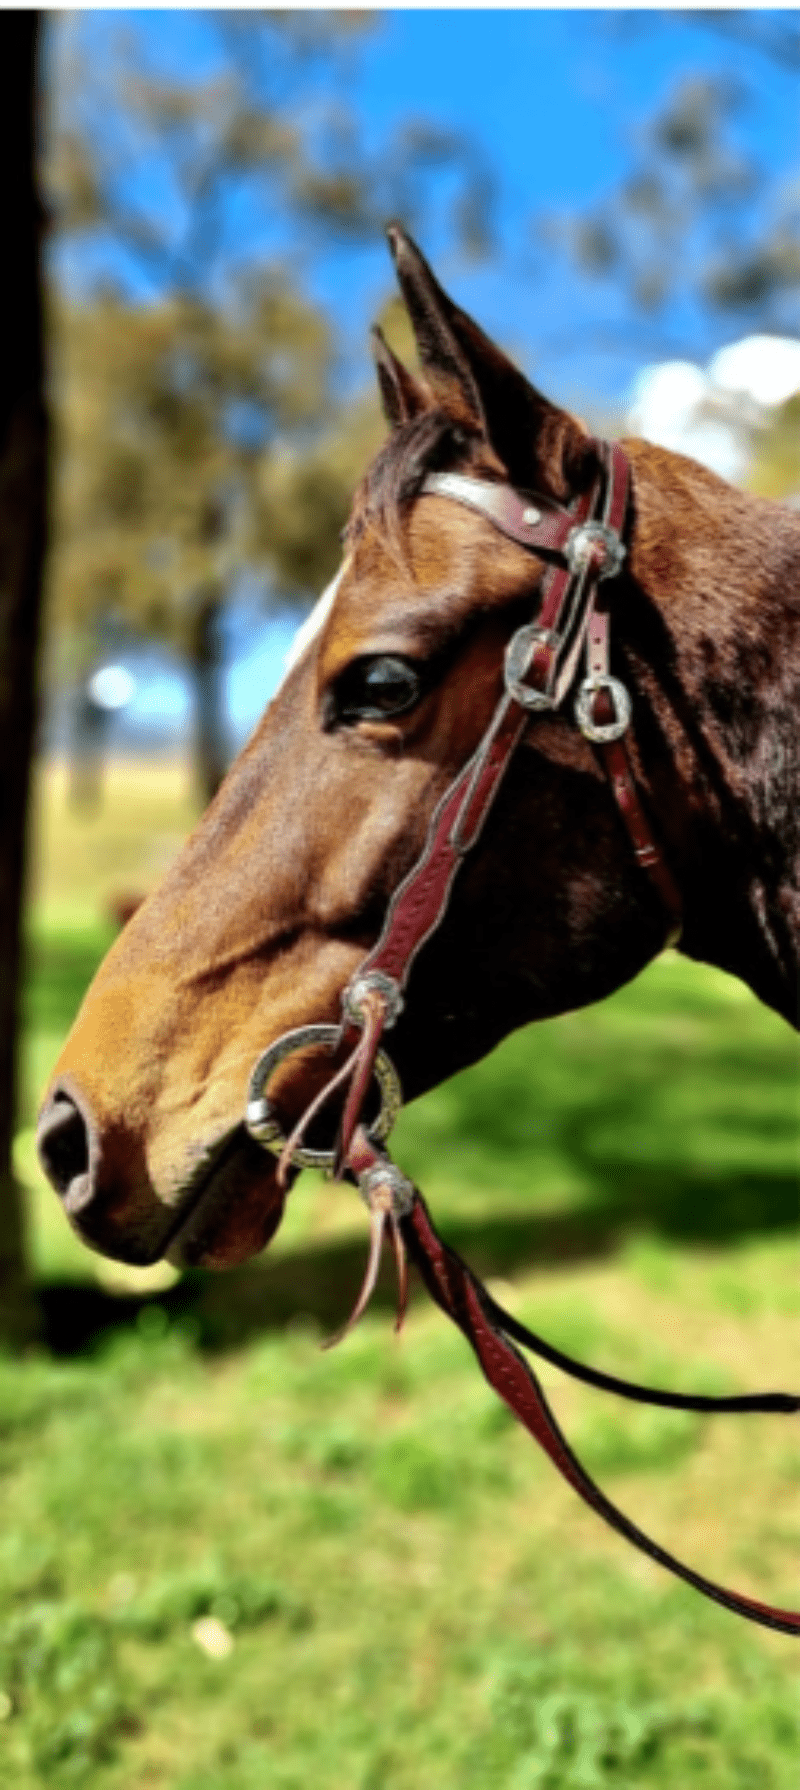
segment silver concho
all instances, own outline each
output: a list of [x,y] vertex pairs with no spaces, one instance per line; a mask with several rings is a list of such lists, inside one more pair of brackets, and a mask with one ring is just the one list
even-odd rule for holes
[[404,1000],[396,980],[384,972],[377,970],[368,970],[363,975],[358,974],[345,990],[342,998],[343,1016],[353,1025],[364,1025],[362,1003],[373,991],[382,997],[385,1007],[383,1024],[386,1029],[394,1025],[404,1006]]
[[413,1183],[404,1176],[394,1163],[386,1160],[358,1176],[359,1189],[366,1204],[371,1209],[373,1195],[378,1189],[387,1188],[391,1197],[392,1208],[396,1218],[404,1217],[412,1210],[416,1195]]
[[591,566],[594,550],[598,545],[602,546],[604,555],[602,563],[595,568],[595,577],[601,581],[618,575],[626,556],[626,548],[616,531],[604,524],[597,522],[589,521],[571,530],[565,546],[565,552],[570,570],[576,576]]
[[[246,1129],[255,1141],[279,1157],[284,1147],[286,1139],[267,1097],[267,1085],[276,1068],[289,1056],[299,1051],[314,1047],[334,1050],[341,1038],[341,1027],[331,1024],[312,1024],[286,1033],[268,1048],[257,1061],[250,1080],[245,1117]],[[396,1070],[384,1050],[378,1050],[373,1071],[381,1096],[381,1111],[366,1129],[370,1141],[376,1145],[383,1143],[389,1134],[402,1106],[402,1089]],[[295,1149],[291,1161],[300,1168],[316,1168],[329,1172],[334,1169],[335,1151],[316,1149],[303,1145]]]

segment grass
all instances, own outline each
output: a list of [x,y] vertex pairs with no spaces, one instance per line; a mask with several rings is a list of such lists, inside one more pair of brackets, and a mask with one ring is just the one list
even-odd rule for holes
[[[338,1355],[320,1355],[311,1325],[263,1337],[237,1352],[203,1353],[185,1320],[168,1325],[151,1306],[145,1319],[78,1360],[37,1360],[0,1372],[3,1481],[0,1779],[20,1787],[79,1782],[121,1790],[376,1786],[657,1785],[796,1785],[798,1659],[790,1641],[746,1631],[630,1554],[575,1503],[480,1383],[458,1338],[421,1307],[399,1346],[372,1321]],[[750,1425],[619,1412],[575,1387],[555,1393],[567,1428],[616,1496],[673,1545],[738,1582],[790,1596],[800,1534],[800,1452],[778,1419]],[[692,1261],[665,1250],[671,1290],[656,1295],[635,1262],[526,1279],[514,1288],[515,1306],[561,1339],[581,1341],[580,1307],[590,1306],[597,1355],[638,1372],[713,1377],[733,1339],[731,1382],[780,1377],[797,1319],[771,1310],[753,1326],[746,1355],[727,1309]],[[796,1288],[795,1250],[763,1244],[759,1265],[778,1295]]]
[[[39,797],[38,898],[31,917],[21,1169],[29,1187],[33,1250],[54,1345],[22,1363],[0,1363],[0,1781],[22,1790],[306,1790],[660,1790],[795,1790],[800,1732],[800,1662],[793,1642],[737,1623],[632,1553],[577,1503],[484,1385],[461,1340],[423,1300],[414,1301],[404,1337],[395,1340],[380,1308],[338,1352],[321,1354],[317,1342],[345,1308],[363,1251],[363,1221],[353,1197],[305,1176],[265,1261],[226,1277],[191,1276],[167,1289],[100,1263],[71,1238],[32,1164],[30,1128],[37,1089],[110,931],[103,907],[118,888],[146,886],[189,820],[178,778],[131,767],[98,817],[70,816],[57,771],[44,777]],[[403,1115],[396,1153],[423,1184],[442,1226],[517,1313],[564,1347],[625,1374],[707,1390],[798,1384],[797,1045],[791,1034],[732,981],[671,956],[609,1002],[508,1041],[494,1057]],[[544,1371],[543,1378],[573,1443],[621,1506],[699,1568],[773,1600],[799,1603],[800,1450],[794,1422],[776,1418],[702,1419],[623,1407]]]

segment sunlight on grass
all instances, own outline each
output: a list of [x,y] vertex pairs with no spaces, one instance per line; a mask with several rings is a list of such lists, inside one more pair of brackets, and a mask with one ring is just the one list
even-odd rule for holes
[[[88,1360],[0,1365],[0,1418],[4,1439],[0,1557],[0,1680],[11,1707],[0,1727],[0,1779],[24,1790],[76,1782],[93,1790],[186,1790],[186,1786],[385,1785],[391,1790],[525,1785],[618,1784],[792,1787],[796,1782],[799,1671],[792,1642],[741,1626],[624,1549],[570,1495],[483,1384],[458,1337],[428,1307],[413,1311],[401,1342],[371,1321],[337,1355],[321,1356],[308,1329],[260,1339],[229,1356],[203,1357],[183,1324],[146,1320]],[[620,1409],[547,1371],[544,1376],[560,1417],[612,1494],[666,1541],[726,1578],[776,1596],[792,1594],[800,1529],[800,1458],[791,1470],[791,1427],[777,1419],[703,1420]],[[692,1382],[697,1359],[714,1360],[716,1315],[697,1296],[705,1273],[674,1251],[671,1295],[658,1298],[613,1264],[526,1278],[516,1289],[527,1320],[574,1338],[590,1312],[595,1357],[637,1373],[654,1365],[649,1335],[659,1335],[658,1366],[673,1384]],[[735,1384],[768,1383],[792,1349],[794,1322],[772,1311],[752,1341]],[[797,1276],[789,1248],[763,1246],[757,1271],[778,1288]],[[226,1646],[209,1652],[196,1640],[199,1623],[225,1633]]]
[[58,760],[40,761],[36,770],[31,818],[31,876],[36,908],[63,923],[81,926],[107,916],[108,902],[118,894],[145,895],[161,878],[198,816],[191,800],[189,768],[184,760],[124,758],[109,760],[105,770],[102,801],[97,809],[82,810],[69,803],[68,765]]

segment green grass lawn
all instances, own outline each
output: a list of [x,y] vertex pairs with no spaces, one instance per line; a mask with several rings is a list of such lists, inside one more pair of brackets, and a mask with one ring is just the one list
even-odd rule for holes
[[[672,1581],[609,1533],[576,1501],[484,1385],[461,1338],[419,1297],[401,1338],[392,1337],[385,1289],[374,1314],[340,1350],[325,1355],[317,1342],[345,1311],[363,1259],[364,1215],[353,1194],[304,1176],[274,1246],[260,1263],[221,1277],[129,1274],[88,1254],[71,1236],[33,1164],[31,1127],[38,1090],[111,928],[103,912],[114,889],[149,886],[190,819],[179,779],[140,769],[115,770],[110,803],[96,818],[70,816],[55,772],[41,780],[36,895],[31,921],[19,1167],[29,1189],[32,1246],[52,1347],[0,1370],[0,1785],[127,1790],[596,1790],[796,1790],[800,1752],[800,1656],[796,1642],[749,1628]],[[620,1373],[697,1388],[800,1386],[797,1040],[731,979],[667,955],[611,1001],[512,1038],[493,1057],[402,1115],[396,1155],[422,1183],[443,1229],[517,1313],[560,1344]],[[795,1418],[696,1418],[622,1407],[545,1371],[542,1375],[570,1438],[622,1508],[702,1570],[776,1601],[800,1605],[800,1443]]]

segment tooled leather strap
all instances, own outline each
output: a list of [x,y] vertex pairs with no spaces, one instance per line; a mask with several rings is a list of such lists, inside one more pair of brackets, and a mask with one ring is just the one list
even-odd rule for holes
[[[481,1286],[482,1304],[488,1318],[509,1337],[580,1382],[634,1402],[665,1408],[705,1414],[795,1414],[800,1412],[800,1396],[783,1393],[759,1393],[731,1395],[684,1393],[644,1386],[580,1362],[532,1331],[509,1313]],[[406,1197],[403,1203],[408,1212],[421,1193],[401,1173],[383,1148],[378,1148],[362,1126],[357,1126],[349,1149],[346,1167],[361,1184],[364,1176],[377,1180],[382,1174],[395,1189],[402,1184]],[[428,1214],[428,1221],[433,1231],[433,1222]]]
[[607,1497],[582,1466],[562,1433],[538,1380],[500,1325],[505,1315],[485,1294],[481,1285],[453,1250],[441,1243],[422,1198],[418,1193],[411,1214],[401,1221],[407,1247],[436,1303],[454,1320],[470,1344],[489,1383],[536,1440],[578,1495],[627,1541],[703,1595],[748,1620],[791,1635],[800,1635],[800,1613],[763,1603],[714,1582],[688,1566],[648,1536]]
[[[402,1182],[405,1199],[394,1219],[431,1295],[467,1338],[488,1380],[582,1499],[626,1540],[707,1597],[747,1619],[785,1633],[800,1634],[800,1613],[770,1606],[718,1585],[690,1568],[651,1539],[608,1499],[580,1464],[561,1431],[540,1384],[513,1343],[519,1341],[583,1381],[641,1402],[691,1410],[798,1411],[800,1401],[784,1393],[724,1399],[651,1390],[580,1365],[551,1347],[502,1310],[458,1256],[439,1239],[422,1196],[371,1143],[358,1123],[369,1056],[367,1052],[341,1137],[341,1158],[359,1182],[386,1173],[386,1198]],[[475,755],[445,793],[433,817],[423,853],[394,895],[378,944],[359,968],[358,979],[369,993],[386,977],[393,1019],[415,955],[443,917],[461,857],[477,839],[511,755],[529,721],[523,697],[506,692]],[[588,640],[589,678],[596,677],[600,686],[589,694],[592,725],[600,728],[616,721],[609,685],[607,613],[595,605],[597,569],[589,559],[580,571],[555,565],[547,571],[524,674],[545,706],[554,707],[571,683],[582,641]],[[426,486],[481,510],[505,533],[538,551],[564,552],[578,519],[575,509],[545,518],[509,488],[491,488],[491,512],[485,494],[457,475],[436,475]],[[638,861],[649,873],[674,920],[681,910],[678,890],[652,836],[636,790],[631,763],[621,737],[597,742]],[[604,528],[621,535],[628,495],[627,463],[621,449],[610,448],[601,534]],[[580,519],[596,513],[597,492],[579,503]],[[521,531],[539,529],[542,539],[523,539]],[[343,1031],[356,1026],[352,1007]]]
[[[422,491],[447,496],[485,515],[501,532],[540,555],[569,558],[571,541],[590,516],[595,522],[597,560],[592,564],[591,546],[581,572],[568,566],[550,566],[542,581],[539,613],[527,631],[533,644],[525,675],[525,685],[551,697],[551,706],[557,707],[573,681],[583,640],[587,639],[589,676],[601,685],[588,706],[600,730],[615,718],[607,687],[615,682],[609,675],[609,612],[598,599],[596,579],[608,575],[602,560],[623,535],[630,491],[628,458],[618,443],[597,443],[605,468],[605,489],[602,502],[597,489],[565,510],[547,509],[548,499],[527,497],[508,486],[497,486],[459,474],[431,474],[426,480]],[[676,943],[681,931],[682,904],[678,888],[654,835],[636,788],[633,766],[624,736],[608,741],[587,732],[597,748],[638,863],[654,885],[672,921],[667,943]]]
[[[530,651],[523,663],[524,675],[512,678],[474,755],[446,791],[432,817],[424,850],[392,897],[378,941],[357,970],[358,981],[387,977],[402,991],[419,950],[443,919],[461,858],[476,843],[512,754],[529,724],[528,705],[555,708],[572,681],[582,644],[595,626],[597,579],[603,575],[602,560],[622,534],[629,497],[628,459],[618,444],[598,444],[605,464],[605,477],[566,509],[543,509],[544,499],[528,499],[511,488],[455,474],[430,474],[421,493],[445,496],[476,509],[509,536],[539,554],[554,554],[560,563],[549,565],[542,580],[537,618],[520,635],[529,637]],[[650,875],[673,921],[670,937],[674,937],[681,905],[677,888],[655,843],[634,784],[625,748],[604,755],[611,786],[641,866]],[[570,553],[571,541],[580,530],[589,535],[589,553],[576,565]],[[607,621],[596,635],[595,650],[607,667]],[[592,526],[598,536],[596,561],[591,546]],[[344,1033],[348,1040],[356,1035],[351,1022]]]
[[[773,1606],[721,1586],[689,1567],[648,1536],[607,1497],[580,1463],[562,1432],[539,1381],[512,1341],[512,1335],[573,1373],[577,1365],[545,1345],[497,1305],[459,1255],[439,1238],[420,1190],[405,1183],[409,1194],[398,1220],[408,1251],[434,1301],[456,1323],[472,1348],[488,1382],[535,1439],[578,1495],[624,1539],[703,1595],[748,1620],[791,1635],[800,1635],[800,1613]],[[389,1180],[397,1172],[382,1152],[377,1152],[359,1129],[348,1163],[355,1176],[378,1175],[382,1161],[387,1166]],[[737,1409],[797,1411],[800,1400],[781,1394],[738,1402]],[[720,1408],[718,1402],[658,1393],[650,1395],[649,1402],[709,1410]],[[646,1391],[616,1382],[609,1389],[626,1391],[626,1395],[648,1398]],[[612,1377],[584,1373],[579,1376],[609,1384]]]
[[476,840],[513,751],[527,726],[528,717],[508,694],[502,698],[489,729],[472,758],[446,792],[433,816],[424,850],[393,895],[379,940],[357,971],[359,980],[377,971],[392,978],[401,989],[405,986],[413,961],[427,938],[436,928],[446,908],[452,883],[461,861]]
[[[378,942],[359,967],[357,977],[388,976],[402,991],[419,950],[439,924],[447,908],[452,883],[462,858],[477,841],[509,761],[529,722],[528,711],[506,690],[476,751],[446,791],[432,817],[424,850],[392,897]],[[526,684],[543,690],[553,676],[559,627],[565,608],[569,608],[577,579],[566,565],[549,566],[542,584],[543,595],[536,627],[550,637],[534,653],[526,674]],[[423,490],[460,499],[463,486],[472,504],[494,521],[508,510],[523,512],[525,503],[510,487],[497,487],[480,481],[445,474],[429,476]],[[559,510],[524,525],[528,546],[562,552],[571,532],[590,517],[601,500],[598,488],[581,495],[569,511]]]

